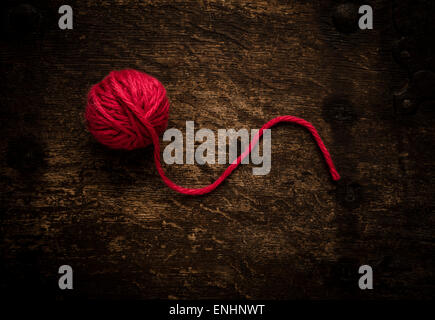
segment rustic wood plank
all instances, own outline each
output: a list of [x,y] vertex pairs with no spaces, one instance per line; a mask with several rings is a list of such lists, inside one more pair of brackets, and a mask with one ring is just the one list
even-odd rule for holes
[[[72,297],[197,298],[421,298],[433,295],[434,245],[433,228],[434,190],[434,127],[433,108],[425,103],[413,115],[400,113],[394,104],[393,93],[409,76],[406,68],[394,59],[393,44],[402,37],[402,30],[392,23],[393,7],[389,1],[372,1],[375,12],[375,30],[339,32],[333,19],[338,1],[116,1],[82,1],[74,5],[74,31],[61,31],[57,27],[59,1],[30,2],[41,17],[29,30],[3,29],[0,59],[3,80],[0,84],[1,130],[3,138],[0,142],[2,291],[10,295],[33,295],[61,299]],[[130,152],[109,151],[95,142],[86,130],[83,119],[87,90],[113,69],[134,68],[156,76],[166,86],[171,103],[170,127],[184,129],[186,119],[195,121],[197,128],[257,128],[273,117],[286,114],[302,117],[315,124],[329,149],[344,181],[334,185],[309,134],[299,127],[284,124],[272,130],[272,170],[268,176],[252,176],[252,165],[241,166],[216,192],[199,198],[175,194],[162,183],[153,165],[152,148]],[[199,187],[212,182],[226,166],[164,166],[169,176],[182,185]],[[69,293],[57,289],[57,268],[64,263],[74,267],[76,288]],[[362,264],[372,265],[375,275],[375,291],[359,291],[357,269]],[[432,65],[421,57],[415,65],[433,72]],[[7,1],[5,13],[17,4]],[[411,33],[408,39],[420,39]]]

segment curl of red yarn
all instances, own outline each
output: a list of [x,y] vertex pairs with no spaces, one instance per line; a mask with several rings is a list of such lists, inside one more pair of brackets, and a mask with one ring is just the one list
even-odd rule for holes
[[89,130],[98,141],[110,148],[130,150],[146,147],[152,143],[151,136],[146,126],[152,126],[158,135],[162,134],[167,127],[169,115],[169,103],[164,86],[155,78],[145,73],[134,70],[123,70],[119,71],[113,71],[99,83],[93,86],[89,92],[85,116]]
[[217,188],[240,164],[244,158],[248,155],[258,142],[264,131],[281,122],[288,122],[297,124],[304,127],[310,132],[322,153],[333,180],[339,180],[340,176],[335,167],[328,151],[314,126],[306,120],[288,115],[276,117],[264,124],[253,139],[247,149],[232,163],[228,167],[216,181],[207,186],[199,188],[186,188],[176,184],[166,176],[161,166],[159,137],[167,127],[169,114],[169,102],[166,95],[166,90],[158,80],[151,76],[135,70],[123,70],[119,71],[113,71],[99,83],[93,86],[89,92],[85,116],[88,129],[99,142],[113,149],[122,149],[129,150],[146,147],[152,143],[154,147],[154,157],[156,168],[162,179],[170,188],[182,194],[195,195],[207,194]]

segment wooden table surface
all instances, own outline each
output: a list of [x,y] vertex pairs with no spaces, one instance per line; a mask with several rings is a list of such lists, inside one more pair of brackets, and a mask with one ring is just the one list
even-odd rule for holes
[[[70,2],[74,12],[74,30],[59,30],[58,25],[60,0],[44,0],[19,5],[15,0],[2,3],[4,16],[0,44],[0,127],[1,290],[4,295],[58,299],[81,298],[157,298],[182,299],[215,298],[285,299],[305,298],[314,299],[354,298],[369,299],[434,297],[434,212],[435,204],[434,99],[434,45],[432,40],[434,5],[431,1],[370,1],[374,11],[374,30],[357,30],[356,2],[328,1],[91,1]],[[111,151],[97,143],[86,129],[83,117],[88,89],[114,69],[135,68],[157,77],[165,85],[171,104],[169,126],[185,131],[185,120],[195,121],[196,129],[258,128],[273,117],[287,114],[304,118],[315,125],[326,144],[343,179],[334,184],[311,136],[302,127],[281,124],[272,130],[272,170],[267,176],[253,176],[251,164],[240,167],[214,193],[196,198],[177,194],[163,184],[154,166],[151,147],[131,152]],[[199,187],[214,182],[226,165],[164,165],[167,175],[182,186]],[[58,268],[65,263],[74,269],[74,290],[58,289]],[[374,290],[360,290],[358,268],[366,263],[373,268]]]

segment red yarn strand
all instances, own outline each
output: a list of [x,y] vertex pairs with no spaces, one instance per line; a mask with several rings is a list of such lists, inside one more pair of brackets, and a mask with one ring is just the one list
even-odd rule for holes
[[154,159],[157,170],[165,184],[173,190],[183,194],[192,195],[201,195],[209,193],[217,188],[239,165],[242,161],[252,150],[257,144],[265,129],[268,129],[281,122],[286,122],[295,123],[304,127],[311,133],[318,146],[321,151],[326,162],[329,168],[330,173],[334,181],[340,180],[340,176],[335,167],[328,151],[314,126],[309,122],[303,119],[287,115],[277,117],[269,121],[261,128],[251,142],[246,150],[232,163],[228,167],[216,181],[207,186],[199,188],[186,188],[176,184],[166,176],[161,166],[159,138],[153,127],[145,122],[144,124],[151,136],[154,147]]

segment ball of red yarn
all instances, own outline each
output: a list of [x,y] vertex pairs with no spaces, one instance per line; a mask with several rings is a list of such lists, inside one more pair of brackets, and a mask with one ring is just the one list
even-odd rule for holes
[[113,71],[99,83],[95,84],[89,92],[85,114],[88,129],[99,142],[111,148],[130,150],[145,147],[152,143],[150,127],[154,128],[155,132],[159,135],[163,133],[167,127],[169,114],[169,103],[164,86],[155,78],[145,73],[134,70],[123,70],[119,71]]

